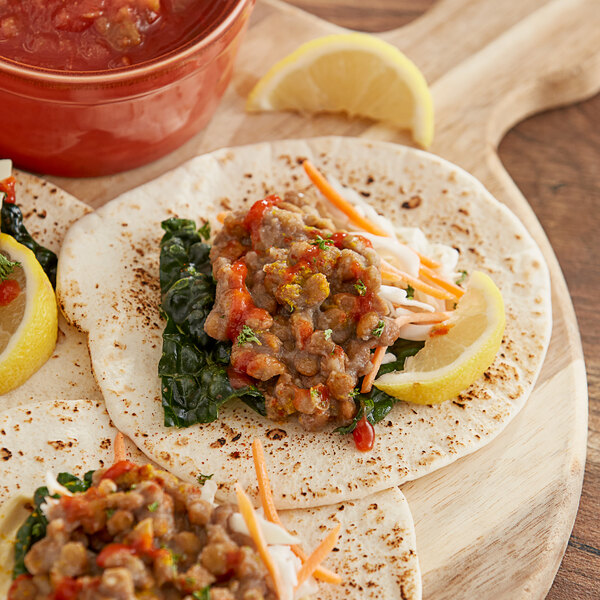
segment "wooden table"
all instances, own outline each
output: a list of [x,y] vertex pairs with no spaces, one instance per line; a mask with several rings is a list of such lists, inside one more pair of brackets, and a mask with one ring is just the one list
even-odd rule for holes
[[[600,112],[600,94],[577,105],[547,112],[524,121],[510,131],[500,145],[500,156],[516,183],[530,203],[550,239],[564,272],[570,290],[580,326],[587,367],[590,403],[588,453],[583,491],[578,515],[566,553],[549,595],[548,600],[589,600],[600,597],[600,457],[600,321],[592,304],[600,289],[600,264],[596,257],[600,252],[600,179],[598,167],[600,163],[600,129],[598,123]],[[382,31],[399,27],[419,16],[433,4],[432,0],[293,0],[286,0],[292,4],[342,26],[367,31]]]

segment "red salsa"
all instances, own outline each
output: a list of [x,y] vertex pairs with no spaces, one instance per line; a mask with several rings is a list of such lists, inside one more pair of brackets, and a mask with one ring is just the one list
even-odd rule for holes
[[169,53],[201,35],[214,20],[215,14],[223,8],[211,0],[82,0],[75,2],[68,0],[2,0],[0,4],[0,57],[16,61],[30,66],[69,71],[93,71],[119,68],[141,63]]
[[6,195],[3,201],[10,204],[14,204],[16,202],[15,189],[15,185],[16,181],[15,177],[12,176],[0,181],[0,194],[4,193]]

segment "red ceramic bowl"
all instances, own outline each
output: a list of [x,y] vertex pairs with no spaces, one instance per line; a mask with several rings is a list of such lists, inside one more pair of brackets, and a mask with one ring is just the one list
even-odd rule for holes
[[205,126],[213,114],[231,78],[234,60],[255,0],[223,0],[223,9],[206,34],[186,47],[152,61],[121,70],[84,73],[72,73],[39,69],[0,59],[0,158],[11,158],[18,166],[33,171],[74,177],[103,175],[126,170],[148,163],[177,148]]

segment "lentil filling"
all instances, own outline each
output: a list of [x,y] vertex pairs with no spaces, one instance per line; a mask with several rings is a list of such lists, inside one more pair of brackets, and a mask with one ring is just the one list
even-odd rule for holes
[[356,405],[353,398],[358,380],[371,370],[371,351],[377,346],[390,346],[398,337],[399,329],[394,319],[392,304],[379,294],[381,285],[380,258],[366,238],[358,234],[338,230],[330,219],[322,216],[315,202],[301,194],[289,192],[283,197],[270,196],[253,204],[250,209],[229,213],[214,241],[210,256],[217,287],[215,304],[205,323],[205,333],[218,340],[233,342],[229,376],[233,386],[253,383],[265,394],[267,417],[279,421],[297,412],[303,428],[315,431],[329,422],[347,424],[355,417]]
[[150,465],[138,466],[128,461],[120,461],[107,470],[97,470],[93,476],[93,485],[85,492],[46,501],[45,515],[48,521],[46,536],[31,547],[24,560],[29,575],[21,575],[14,581],[8,596],[9,600],[99,600],[103,599],[132,600],[139,598],[174,600],[275,600],[271,580],[250,538],[231,529],[228,518],[238,509],[230,505],[216,506],[202,498],[202,488],[182,482],[174,476]]

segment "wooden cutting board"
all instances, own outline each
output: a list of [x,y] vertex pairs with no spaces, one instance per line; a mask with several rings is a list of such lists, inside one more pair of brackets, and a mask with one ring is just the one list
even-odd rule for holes
[[[436,107],[436,136],[432,151],[468,169],[522,219],[544,252],[552,275],[554,328],[550,347],[539,381],[524,410],[495,441],[479,452],[433,474],[404,486],[415,520],[426,599],[489,599],[543,598],[550,587],[569,538],[580,494],[585,458],[587,423],[586,378],[578,330],[568,291],[555,256],[536,217],[500,163],[497,154],[498,141],[513,124],[535,112],[588,97],[600,89],[600,9],[598,0],[442,0],[420,19],[403,28],[379,35],[405,52],[421,68],[431,86]],[[211,125],[179,150],[154,163],[131,172],[89,180],[49,178],[94,207],[181,164],[190,157],[221,147],[277,139],[329,135],[353,135],[411,144],[407,135],[385,126],[334,116],[306,117],[284,113],[249,116],[243,110],[245,97],[260,75],[273,63],[307,40],[342,29],[275,0],[258,0],[232,83]]]

